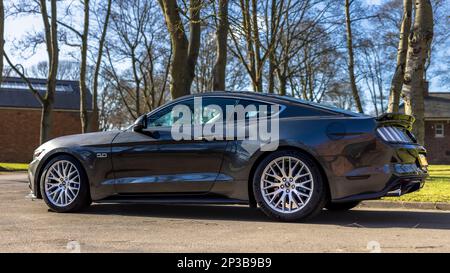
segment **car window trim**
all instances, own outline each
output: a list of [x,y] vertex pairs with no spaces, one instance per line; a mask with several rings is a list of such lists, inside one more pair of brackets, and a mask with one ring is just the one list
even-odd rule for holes
[[[154,115],[161,112],[174,105],[184,102],[189,101],[193,101],[196,97],[207,98],[223,98],[236,100],[238,105],[241,100],[245,100],[254,102],[259,103],[257,102],[266,104],[270,106],[275,105],[280,105],[280,110],[274,115],[269,116],[272,117],[276,117],[280,115],[286,108],[286,105],[272,102],[270,102],[258,99],[248,98],[235,97],[230,95],[229,96],[225,95],[209,95],[207,96],[195,96],[188,98],[181,99],[176,101],[173,101],[164,106],[160,109],[155,109],[152,111],[146,114],[147,119],[153,115]],[[149,127],[145,129],[158,128],[165,128],[163,127],[171,128],[171,126],[163,126],[159,127]]]

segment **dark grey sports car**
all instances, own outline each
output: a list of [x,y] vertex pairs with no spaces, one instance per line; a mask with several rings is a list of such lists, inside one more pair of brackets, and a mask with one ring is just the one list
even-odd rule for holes
[[[35,197],[43,199],[52,210],[59,212],[73,212],[87,207],[93,202],[112,202],[245,204],[262,209],[268,216],[285,221],[292,221],[314,216],[324,208],[331,210],[343,210],[353,208],[362,200],[379,198],[385,196],[398,196],[420,189],[427,175],[426,151],[415,139],[410,131],[413,121],[413,117],[397,114],[386,114],[378,118],[363,115],[287,97],[246,92],[216,92],[179,98],[137,119],[134,125],[125,130],[67,136],[54,139],[37,148],[29,168],[30,187]],[[242,135],[225,133],[225,130],[241,131]],[[263,137],[269,131],[273,132],[271,141]]]

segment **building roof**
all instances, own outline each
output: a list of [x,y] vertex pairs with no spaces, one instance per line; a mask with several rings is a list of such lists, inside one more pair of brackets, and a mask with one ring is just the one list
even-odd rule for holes
[[[10,107],[15,108],[41,108],[41,105],[38,100],[29,89],[25,81],[20,78],[14,77],[4,77],[0,87],[0,108]],[[55,94],[54,107],[55,110],[79,110],[80,106],[80,93],[79,82],[73,81],[58,80]],[[47,79],[39,79],[29,78],[30,81],[35,89],[43,96],[45,96]],[[86,98],[88,111],[92,109],[92,96],[89,89]]]
[[[425,118],[431,119],[440,118],[450,118],[450,92],[431,92],[424,98],[425,114]],[[403,112],[403,103],[400,107],[400,112]]]

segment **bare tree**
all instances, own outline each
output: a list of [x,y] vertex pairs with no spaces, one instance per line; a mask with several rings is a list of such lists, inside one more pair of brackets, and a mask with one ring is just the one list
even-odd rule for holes
[[424,87],[425,82],[424,77],[424,70],[430,49],[433,36],[433,12],[430,0],[415,0],[415,11],[414,24],[409,36],[405,73],[402,92],[405,105],[405,114],[413,115],[416,119],[414,126],[414,132],[420,144],[424,144]]
[[165,19],[166,24],[169,31],[173,50],[172,61],[170,70],[171,80],[171,84],[170,88],[172,97],[174,99],[190,93],[190,89],[195,76],[195,69],[200,47],[201,30],[200,13],[202,5],[202,0],[191,0],[189,6],[189,38],[188,40],[184,25],[180,15],[181,10],[177,3],[177,0],[159,0]]
[[111,12],[112,0],[107,0],[107,7],[105,13],[105,17],[101,31],[101,35],[98,44],[98,48],[97,57],[95,63],[95,69],[93,77],[92,94],[93,98],[92,105],[92,120],[89,124],[93,126],[92,130],[97,130],[99,126],[99,115],[98,98],[99,78],[102,61],[104,46],[106,38],[110,16],[111,16]]
[[[331,47],[329,33],[322,23],[326,17],[325,15],[331,6],[327,1],[316,0],[306,0],[304,1],[288,1],[284,8],[282,13],[280,31],[275,31],[277,32],[271,63],[274,63],[278,84],[278,92],[282,95],[286,95],[289,87],[295,94],[297,86],[293,84],[299,77],[303,98],[309,100],[315,100],[321,96],[315,97],[316,79],[320,78],[320,71],[325,71],[326,60],[331,52]],[[269,93],[270,91],[270,74],[273,66],[269,64]],[[317,6],[323,6],[320,10],[316,12]],[[322,74],[324,77],[327,73]]]
[[119,93],[123,105],[131,119],[135,119],[143,113],[147,112],[164,103],[167,89],[171,55],[170,40],[164,27],[164,22],[161,18],[162,14],[160,8],[157,3],[151,1],[129,0],[114,1],[114,8],[111,12],[111,28],[104,47],[107,64],[102,67],[105,71],[103,81]]
[[213,90],[220,90],[224,91],[226,88],[225,84],[226,82],[225,76],[227,60],[227,41],[229,24],[228,17],[228,0],[219,0],[218,7],[217,23],[216,38],[216,59],[213,70]]
[[371,100],[373,105],[376,117],[385,111],[385,98],[383,90],[384,85],[383,76],[383,72],[386,65],[382,59],[380,55],[382,46],[378,44],[374,44],[371,40],[366,40],[362,42],[361,49],[362,53],[361,60],[362,67],[360,68],[362,76],[362,80],[366,83],[366,87],[369,92]]
[[346,81],[336,81],[335,83],[331,84],[329,89],[325,95],[324,101],[331,103],[342,109],[351,109],[353,104],[353,97],[350,89],[348,83],[342,83]]
[[45,39],[47,46],[47,50],[49,58],[49,75],[47,81],[47,92],[43,104],[41,123],[41,133],[40,142],[43,143],[49,139],[50,139],[50,133],[52,121],[52,113],[54,100],[54,96],[56,88],[56,80],[58,68],[59,54],[57,24],[57,0],[51,0],[51,16],[50,23],[47,9],[46,0],[40,0],[41,13],[44,24]]
[[410,32],[411,28],[412,8],[412,0],[403,0],[403,16],[401,25],[400,30],[400,37],[398,45],[397,58],[396,68],[394,74],[392,78],[389,99],[388,108],[387,112],[398,112],[399,110],[400,98],[405,70],[406,61],[408,45],[408,36]]
[[84,14],[83,31],[81,35],[81,49],[80,74],[80,116],[82,133],[86,133],[88,130],[89,119],[87,111],[87,98],[86,98],[88,90],[87,89],[86,79],[87,61],[88,40],[89,34],[89,13],[90,11],[89,0],[84,0],[83,6],[84,8]]
[[58,70],[59,56],[58,38],[57,9],[57,0],[51,0],[50,5],[51,15],[48,14],[46,0],[39,0],[39,7],[44,27],[44,38],[47,50],[49,63],[47,82],[47,92],[42,96],[33,86],[29,80],[25,75],[25,71],[21,65],[14,65],[5,52],[3,54],[10,67],[26,82],[30,90],[42,106],[42,111],[40,129],[40,143],[42,144],[51,138],[52,112],[53,110],[54,98],[56,87],[56,82]]
[[[79,81],[80,71],[80,67],[79,63],[71,60],[60,60],[58,65],[57,80],[66,80]],[[31,66],[27,70],[25,75],[28,77],[37,78],[48,78],[49,66],[47,61],[41,61],[36,64]]]
[[353,43],[352,28],[351,9],[351,5],[354,0],[345,0],[345,6],[347,37],[348,62],[348,70],[350,79],[350,83],[353,96],[356,107],[359,112],[362,113],[364,112],[362,106],[361,100],[359,94],[358,88],[356,84],[356,79],[354,69],[354,58]]
[[266,51],[263,50],[261,35],[258,21],[260,8],[256,0],[240,0],[238,4],[231,10],[235,10],[234,15],[230,16],[231,22],[230,29],[230,33],[233,43],[233,47],[230,47],[231,52],[239,59],[246,70],[251,80],[254,91],[263,92],[263,68],[268,56],[269,51],[267,50],[270,46],[266,44]]
[[[196,69],[196,75],[191,89],[191,93],[199,93],[208,92],[212,90],[219,90],[223,91],[225,89],[216,89],[212,86],[214,86],[215,75],[214,75],[217,62],[217,39],[215,36],[213,29],[209,27],[205,27],[202,31],[203,41],[200,48],[199,55],[197,62]],[[225,70],[223,73],[225,77]],[[226,65],[224,68],[226,69]]]

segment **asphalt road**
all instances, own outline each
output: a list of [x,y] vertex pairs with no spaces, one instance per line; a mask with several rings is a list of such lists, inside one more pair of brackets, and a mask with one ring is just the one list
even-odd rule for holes
[[110,204],[94,205],[85,212],[76,214],[60,214],[49,212],[43,200],[32,201],[24,197],[29,193],[24,174],[0,175],[0,252],[366,252],[370,251],[393,252],[450,252],[450,212],[411,210],[390,210],[358,209],[347,212],[332,213],[324,210],[319,217],[308,223],[279,223],[268,220],[260,211],[242,206],[189,206],[167,205],[116,205]]

